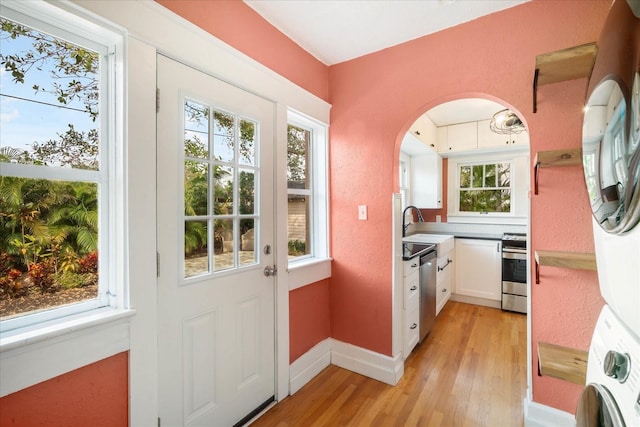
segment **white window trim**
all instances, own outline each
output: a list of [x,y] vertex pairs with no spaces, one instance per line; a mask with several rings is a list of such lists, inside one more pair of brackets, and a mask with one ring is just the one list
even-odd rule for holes
[[[114,29],[40,1],[26,2],[2,0],[0,14],[43,32],[54,26],[56,36],[76,40],[80,37],[107,49],[100,53],[109,56],[108,66],[101,69],[101,79],[106,82],[107,91],[102,93],[100,110],[110,112],[101,116],[101,138],[109,138],[108,150],[101,150],[100,166],[109,165],[111,176],[106,183],[101,183],[100,203],[108,228],[101,228],[99,251],[106,254],[109,261],[100,271],[100,280],[106,280],[102,286],[108,299],[98,304],[94,300],[76,304],[74,308],[58,307],[37,315],[26,315],[0,323],[0,377],[4,378],[0,387],[0,397],[89,363],[129,349],[128,320],[135,312],[128,307],[126,232],[126,176],[124,125],[121,119],[124,115],[124,38],[121,30]],[[38,168],[34,166],[2,164],[3,169],[16,176],[84,180],[98,182],[94,176],[103,172],[85,171],[60,168]],[[17,360],[32,360],[37,369],[20,371],[20,376],[15,375]],[[61,28],[74,28],[72,33]],[[110,339],[109,346],[103,342]]]
[[[525,153],[502,153],[449,157],[448,174],[448,206],[447,223],[503,224],[527,225],[527,210],[524,200],[528,200],[527,194],[529,190],[528,175],[528,157]],[[459,166],[464,165],[502,163],[511,163],[511,213],[493,213],[459,212]]]
[[312,249],[310,255],[297,257],[288,261],[289,283],[289,290],[310,284],[331,276],[328,235],[329,225],[328,184],[328,131],[327,126],[295,110],[289,109],[287,113],[287,122],[292,125],[311,130],[312,187],[311,202],[311,217]]

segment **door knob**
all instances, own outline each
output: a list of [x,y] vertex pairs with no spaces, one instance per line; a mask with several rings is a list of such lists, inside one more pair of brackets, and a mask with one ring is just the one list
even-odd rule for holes
[[277,269],[275,265],[271,266],[266,266],[264,270],[264,274],[266,277],[275,276],[277,273]]

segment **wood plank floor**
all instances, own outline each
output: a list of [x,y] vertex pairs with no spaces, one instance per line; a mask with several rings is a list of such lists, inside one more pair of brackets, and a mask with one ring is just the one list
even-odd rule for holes
[[404,377],[393,387],[332,365],[327,368],[295,394],[283,400],[253,423],[251,427],[276,426],[464,426],[477,427],[486,426],[507,427],[523,425],[523,400],[526,388],[526,316],[490,308],[454,302],[449,302],[441,312],[431,332],[406,360]]

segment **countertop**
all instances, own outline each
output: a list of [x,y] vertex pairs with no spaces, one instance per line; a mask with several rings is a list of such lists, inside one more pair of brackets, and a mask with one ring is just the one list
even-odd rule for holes
[[[412,234],[425,234],[444,235],[448,235],[452,236],[456,238],[475,239],[484,240],[502,240],[502,234],[494,233],[483,233],[463,231],[450,232],[438,231],[431,232],[420,231]],[[405,236],[410,237],[411,235]]]

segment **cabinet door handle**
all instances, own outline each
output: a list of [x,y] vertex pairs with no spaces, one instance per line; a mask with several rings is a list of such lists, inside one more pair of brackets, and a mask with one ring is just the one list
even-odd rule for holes
[[410,290],[411,291],[415,291],[417,289],[417,285],[416,287],[415,285],[411,287]]
[[445,293],[447,292],[447,291],[446,287],[445,289],[444,289],[440,292]]
[[415,323],[413,323],[410,327],[411,330],[415,329],[416,327],[417,329],[417,324]]
[[410,266],[413,268],[414,268],[418,266],[418,265],[419,264],[415,263]]

